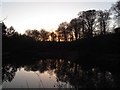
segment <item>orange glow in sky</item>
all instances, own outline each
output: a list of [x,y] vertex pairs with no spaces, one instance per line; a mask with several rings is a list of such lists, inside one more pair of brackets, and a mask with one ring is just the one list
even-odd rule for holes
[[41,30],[41,28],[43,28],[48,31],[53,31],[57,29],[59,24],[66,21],[66,22],[70,22],[70,20],[77,17],[77,15],[80,11],[92,9],[101,10],[99,9],[103,10],[108,9],[112,6],[113,2],[31,2],[3,2],[2,5],[2,19],[7,17],[8,18],[4,21],[7,27],[13,26],[17,32],[18,31],[19,33],[23,33],[28,29],[34,29]]

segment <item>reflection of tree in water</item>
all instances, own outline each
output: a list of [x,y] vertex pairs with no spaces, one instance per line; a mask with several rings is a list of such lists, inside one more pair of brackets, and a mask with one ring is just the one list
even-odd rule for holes
[[2,82],[6,81],[7,83],[7,81],[11,82],[13,79],[17,70],[17,67],[14,65],[9,64],[7,65],[3,65],[2,68]]
[[62,85],[60,85],[60,81],[61,82],[69,83],[76,88],[79,87],[83,88],[88,87],[93,87],[97,88],[102,87],[114,87],[114,80],[112,76],[111,72],[101,72],[99,69],[95,68],[90,68],[86,70],[83,69],[80,65],[75,63],[71,63],[70,61],[64,60],[54,60],[49,59],[45,60],[40,60],[38,65],[33,66],[31,70],[33,71],[33,68],[37,67],[40,72],[41,73],[45,71],[49,71],[50,72],[51,70],[55,70],[54,73],[55,73],[57,77],[56,79],[58,83],[57,87],[62,87]]
[[35,71],[39,71],[41,73],[45,73],[43,72],[48,71],[48,73],[51,73],[54,69],[54,73],[55,73],[57,78],[56,79],[58,83],[56,86],[58,87],[62,87],[63,85],[59,83],[61,82],[70,83],[73,87],[78,88],[84,88],[88,87],[90,88],[92,87],[97,88],[102,87],[100,88],[105,87],[114,87],[114,80],[111,72],[103,72],[101,71],[97,68],[91,68],[85,69],[83,68],[78,64],[70,62],[71,61],[64,60],[58,59],[60,60],[45,59],[47,60],[40,60],[37,64],[33,65],[31,65],[25,66],[25,70]]
[[[92,88],[90,87],[99,88],[106,87],[110,88],[111,87],[115,87],[115,83],[116,85],[114,78],[113,80],[113,76],[112,73],[107,71],[108,72],[101,71],[97,68],[87,67],[88,68],[84,67],[81,67],[81,65],[74,63],[71,62],[66,60],[60,60],[62,59],[56,60],[51,59],[47,59],[45,60],[39,60],[38,62],[30,64],[25,65],[21,66],[24,67],[24,70],[29,71],[39,71],[41,73],[45,73],[43,72],[48,71],[48,73],[52,75],[54,72],[56,75],[56,79],[57,85],[54,86],[57,87],[55,86],[60,87],[64,87],[64,85],[60,82],[63,82],[67,84],[67,83],[71,83],[69,84],[76,88],[87,88],[85,87]],[[14,77],[18,67],[14,65],[10,65],[11,64],[7,65],[3,65],[3,74],[2,76],[3,82],[6,81],[12,81],[12,80]]]
[[56,68],[55,66],[56,64],[55,65],[55,60],[47,59],[45,60],[39,60],[39,62],[31,65],[25,65],[24,68],[26,71],[40,71],[38,72],[43,73],[48,70],[52,70]]
[[87,70],[84,70],[77,64],[70,63],[66,61],[66,63],[64,60],[60,62],[59,61],[55,71],[56,75],[57,76],[59,81],[65,82],[69,82],[70,84],[76,88],[87,88],[85,87],[92,88],[90,87],[99,88],[106,87],[111,88],[109,87],[114,87],[114,80],[111,73],[109,72],[102,72],[98,69],[94,68],[91,68]]

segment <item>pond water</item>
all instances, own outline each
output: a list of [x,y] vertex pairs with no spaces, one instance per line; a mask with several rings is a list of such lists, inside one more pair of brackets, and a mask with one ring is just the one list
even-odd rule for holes
[[119,87],[120,75],[114,73],[108,70],[105,70],[100,68],[96,66],[92,66],[82,65],[68,60],[58,59],[44,59],[46,60],[41,59],[30,63],[27,62],[27,64],[23,62],[19,63],[4,63],[2,69],[2,87],[5,88],[103,88]]

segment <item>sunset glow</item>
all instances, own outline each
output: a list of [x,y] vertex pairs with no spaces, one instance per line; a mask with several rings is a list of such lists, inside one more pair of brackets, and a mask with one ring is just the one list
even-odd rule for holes
[[41,30],[41,28],[43,28],[48,31],[55,31],[58,27],[59,24],[66,21],[69,22],[70,22],[71,19],[76,18],[78,13],[81,11],[92,9],[98,9],[96,10],[103,9],[101,10],[108,9],[109,9],[113,3],[114,2],[31,2],[9,2],[5,1],[7,2],[4,2],[2,4],[2,19],[7,17],[6,21],[5,19],[4,21],[8,27],[13,26],[17,32],[18,31],[19,33],[23,33],[28,29],[34,29]]

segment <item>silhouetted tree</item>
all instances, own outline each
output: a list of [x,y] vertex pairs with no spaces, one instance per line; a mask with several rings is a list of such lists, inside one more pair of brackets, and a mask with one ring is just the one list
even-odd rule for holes
[[15,75],[17,71],[17,67],[13,65],[5,65],[7,66],[3,65],[2,68],[2,82],[6,81],[7,83],[7,81],[11,82],[15,76]]
[[68,23],[66,22],[64,22],[60,24],[57,31],[55,32],[57,32],[59,37],[58,37],[59,39],[60,35],[62,35],[65,42],[66,40],[67,42],[68,29],[67,30],[68,26]]
[[41,41],[47,41],[45,40],[49,39],[49,32],[44,29],[41,29],[40,32],[40,37]]
[[32,31],[33,37],[34,38],[37,40],[39,40],[40,36],[40,32],[38,30],[34,30]]
[[56,35],[53,31],[51,34],[51,41],[55,41],[56,39]]
[[69,22],[68,28],[67,28],[69,32],[69,40],[72,41],[73,41],[74,34],[73,36],[74,32],[73,29],[70,23]]
[[114,5],[113,3],[112,10],[114,10],[117,17],[120,16],[120,0],[118,0]]
[[[78,13],[79,17],[82,17],[83,18],[85,22],[84,22],[86,26],[89,38],[90,37],[94,36],[93,35],[93,30],[95,29],[95,25],[96,21],[95,23],[96,17],[96,10],[90,10],[86,11],[83,11],[82,14],[83,15],[79,14]],[[80,11],[80,13],[81,13],[81,12]]]
[[32,33],[31,35],[32,31],[33,30],[26,30],[25,33],[25,35],[32,37]]
[[82,31],[81,29],[82,33],[82,38],[86,37],[85,36],[86,28],[86,21],[85,23],[83,12],[79,12],[78,17],[79,15],[78,19],[79,18],[80,29],[81,27]]
[[103,11],[99,10],[98,13],[98,21],[100,26],[101,34],[106,34],[106,30],[108,22],[109,18],[110,19],[109,15],[110,16],[109,10],[108,12],[107,10]]
[[25,36],[26,35],[35,39],[35,40],[39,40],[40,36],[40,32],[37,30],[26,30],[25,32]]
[[54,31],[57,33],[57,40],[59,43],[62,39],[62,34],[58,29]]
[[6,33],[7,36],[11,36],[15,34],[15,30],[13,26],[9,27],[11,28],[7,28]]
[[117,20],[116,20],[119,28],[120,26],[120,0],[119,0],[114,4],[113,5],[110,10],[113,12],[114,12],[115,15],[114,15]]
[[2,36],[4,37],[5,36],[9,37],[13,36],[13,37],[17,35],[18,35],[18,31],[17,33],[12,25],[10,28],[7,28],[5,24],[3,22],[1,23],[2,29]]
[[75,36],[76,41],[78,39],[78,35],[80,31],[80,27],[79,20],[78,18],[75,18],[70,21],[70,25],[72,29],[70,30],[74,30]]
[[3,21],[1,24],[0,22],[1,26],[0,24],[2,31],[2,36],[5,36],[6,34],[6,30],[7,28],[5,24],[4,23]]

